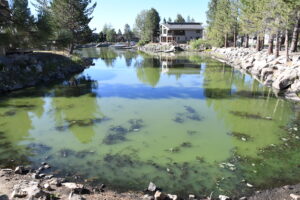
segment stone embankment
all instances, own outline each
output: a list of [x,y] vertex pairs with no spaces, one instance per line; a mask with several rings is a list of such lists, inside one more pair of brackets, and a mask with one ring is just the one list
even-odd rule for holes
[[92,60],[84,60],[80,58],[76,57],[68,57],[60,55],[48,53],[31,53],[33,54],[17,55],[12,55],[4,57],[0,57],[0,93],[2,93],[20,89],[27,87],[34,86],[41,83],[47,83],[53,81],[66,79],[69,76],[82,71],[88,66],[92,64]]
[[44,172],[50,166],[46,163],[42,163],[40,168],[36,170],[26,168],[19,166],[15,170],[9,169],[0,169],[0,200],[17,200],[15,199],[24,200],[54,200],[58,199],[67,200],[105,200],[103,199],[112,200],[137,200],[143,198],[142,194],[126,192],[128,193],[119,193],[107,190],[104,184],[94,187],[88,186],[80,183],[70,182],[63,178],[57,178]]
[[214,57],[242,71],[249,73],[258,80],[266,86],[274,88],[278,93],[283,91],[288,99],[292,99],[296,101],[300,101],[300,97],[296,95],[300,93],[300,54],[292,54],[290,57],[290,62],[286,62],[286,56],[280,56],[277,58],[273,55],[268,55],[267,51],[265,50],[258,52],[256,50],[248,48],[216,48],[209,53]]
[[187,51],[191,50],[190,46],[187,44],[176,44],[168,43],[164,44],[156,43],[150,43],[143,46],[139,47],[138,46],[138,50],[148,53],[159,53],[164,52]]

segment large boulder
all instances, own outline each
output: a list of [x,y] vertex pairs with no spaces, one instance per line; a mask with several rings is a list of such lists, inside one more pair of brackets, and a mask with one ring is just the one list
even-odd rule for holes
[[286,89],[291,86],[298,77],[297,70],[293,69],[287,69],[276,78],[272,85],[275,88],[281,90]]

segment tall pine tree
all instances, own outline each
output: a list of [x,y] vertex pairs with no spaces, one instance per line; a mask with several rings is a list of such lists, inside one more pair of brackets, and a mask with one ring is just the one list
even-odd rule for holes
[[96,6],[96,2],[92,4],[92,0],[53,0],[51,7],[52,7],[53,17],[55,23],[57,28],[58,29],[62,30],[62,29],[67,31],[71,37],[70,39],[69,50],[70,54],[72,54],[76,44],[84,43],[88,37],[90,37],[93,31],[89,28],[89,24],[92,19],[91,16]]

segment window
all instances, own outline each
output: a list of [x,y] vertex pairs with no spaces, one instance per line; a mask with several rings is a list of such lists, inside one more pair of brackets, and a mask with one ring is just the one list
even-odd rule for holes
[[174,35],[185,35],[185,31],[183,30],[174,30]]
[[165,29],[163,29],[163,34],[167,34],[167,30]]
[[202,32],[200,30],[196,30],[196,33],[200,34]]

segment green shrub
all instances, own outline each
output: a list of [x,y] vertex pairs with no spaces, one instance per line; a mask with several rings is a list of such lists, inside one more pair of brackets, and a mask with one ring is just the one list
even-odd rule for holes
[[203,50],[210,49],[212,48],[212,44],[211,46],[210,41],[202,39],[198,39],[196,40],[192,40],[189,42],[189,46],[190,45],[192,49],[199,50]]
[[137,44],[137,46],[143,46],[149,43],[149,41],[144,40],[140,40]]

